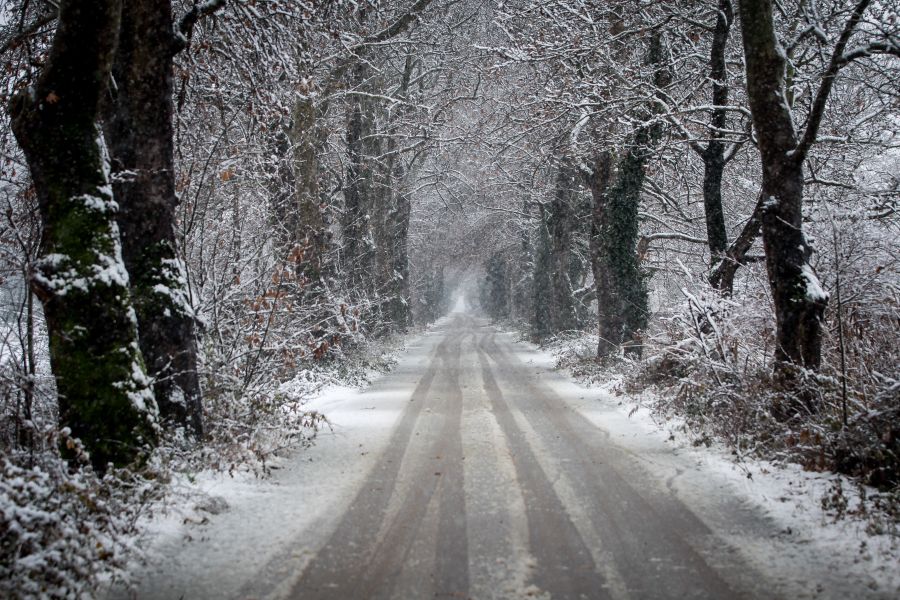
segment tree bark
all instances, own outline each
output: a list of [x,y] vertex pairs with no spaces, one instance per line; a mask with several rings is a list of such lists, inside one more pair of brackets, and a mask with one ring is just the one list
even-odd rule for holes
[[532,295],[533,314],[531,320],[534,339],[541,340],[553,334],[553,317],[552,313],[553,301],[553,284],[551,275],[552,265],[552,244],[548,224],[548,210],[543,204],[538,204],[538,227]]
[[713,268],[709,277],[710,284],[721,292],[730,296],[733,292],[734,279],[738,268],[748,262],[747,255],[760,233],[763,201],[760,197],[749,218],[739,234],[728,247],[721,259]]
[[327,133],[322,123],[327,107],[319,104],[313,95],[296,100],[293,111],[289,137],[292,149],[292,163],[294,185],[291,206],[286,212],[286,224],[288,228],[287,253],[291,252],[296,245],[302,249],[302,260],[298,265],[299,274],[304,275],[312,284],[316,284],[325,274],[329,241],[326,216],[322,209],[319,187],[320,165],[319,157],[326,143]]
[[[628,355],[640,356],[642,349],[640,334],[647,324],[649,309],[645,277],[640,268],[637,249],[639,227],[638,212],[641,191],[645,174],[644,166],[649,156],[650,133],[639,129],[632,146],[619,161],[616,175],[605,190],[599,187],[602,217],[598,220],[599,255],[606,284],[603,296],[597,295],[602,303],[600,329],[602,333],[597,355],[604,359],[622,346]],[[595,216],[598,211],[598,198],[594,196]]]
[[774,302],[777,328],[775,356],[777,374],[790,377],[798,367],[816,369],[820,366],[823,317],[827,299],[808,261],[813,250],[803,234],[802,219],[803,187],[802,152],[798,152],[799,137],[795,129],[785,90],[785,55],[777,40],[774,25],[772,0],[740,0],[740,9],[747,76],[747,88],[751,112],[758,138],[763,170],[761,228],[766,257],[767,271]]
[[113,199],[99,127],[100,99],[108,88],[121,15],[121,3],[117,0],[63,0],[50,55],[34,87],[12,99],[10,111],[14,133],[25,153],[32,174],[44,231],[40,259],[35,263],[30,284],[43,304],[49,336],[50,356],[59,394],[60,422],[84,443],[93,465],[102,472],[108,464],[125,465],[141,457],[146,447],[157,439],[157,407],[138,344],[138,334],[116,221],[117,205]]
[[[374,292],[372,272],[375,265],[375,247],[371,223],[371,210],[374,164],[371,149],[374,128],[371,101],[363,96],[355,96],[350,101],[347,135],[347,143],[349,158],[347,168],[347,181],[344,191],[345,206],[342,222],[343,261],[350,285],[359,293]],[[354,80],[359,85],[364,83],[368,74],[366,63],[359,63],[354,71]]]
[[605,359],[617,352],[621,344],[623,326],[622,313],[615,287],[614,277],[604,238],[610,230],[610,219],[607,194],[613,180],[612,169],[613,157],[608,151],[601,154],[595,162],[589,181],[592,197],[592,216],[590,244],[591,263],[595,282],[598,305],[598,328],[599,338],[597,354],[599,359]]
[[573,231],[575,224],[574,189],[577,174],[573,166],[564,161],[558,166],[555,193],[548,212],[547,223],[550,245],[550,266],[549,275],[551,282],[551,294],[550,327],[554,333],[575,329],[577,324],[572,285],[570,277],[570,264],[572,259]]
[[728,122],[725,107],[728,101],[729,90],[727,84],[726,48],[733,17],[732,0],[719,0],[718,13],[714,31],[710,57],[710,78],[713,83],[712,103],[714,107],[711,119],[711,139],[701,154],[704,164],[704,173],[703,194],[708,240],[711,256],[711,264],[714,265],[722,259],[728,243],[722,200],[721,190],[724,171],[727,163],[722,131]]
[[179,201],[175,189],[173,110],[173,58],[183,45],[174,34],[171,0],[142,0],[130,3],[122,15],[119,42],[113,66],[114,87],[112,105],[105,122],[105,131],[116,176],[113,188],[120,210],[116,218],[122,235],[122,254],[131,278],[131,289],[140,331],[140,345],[154,382],[154,388],[163,421],[175,427],[184,427],[197,438],[202,434],[200,385],[197,370],[197,351],[195,319],[188,292],[185,268],[176,251],[175,211]]
[[[592,267],[597,288],[599,328],[598,358],[604,360],[623,348],[626,355],[640,356],[643,349],[641,334],[648,322],[649,306],[645,275],[641,270],[637,249],[639,226],[638,211],[646,164],[652,154],[652,148],[662,135],[661,125],[653,122],[640,126],[633,132],[629,146],[618,160],[613,173],[614,156],[608,151],[599,154],[588,180],[591,189],[593,205],[590,250]],[[664,62],[664,48],[661,34],[657,31],[650,39],[646,64],[655,67],[653,83],[660,91],[670,83],[671,76]],[[645,118],[649,121],[656,109],[653,102],[643,109]]]

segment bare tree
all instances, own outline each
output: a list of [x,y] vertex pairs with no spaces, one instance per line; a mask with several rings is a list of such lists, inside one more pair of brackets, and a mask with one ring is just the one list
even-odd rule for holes
[[785,52],[777,38],[772,0],[740,0],[740,10],[747,75],[747,90],[763,166],[760,222],[766,254],[766,265],[774,302],[777,328],[776,343],[776,370],[790,380],[798,367],[816,369],[820,366],[824,313],[828,300],[810,263],[812,248],[803,232],[804,162],[816,140],[830,94],[839,70],[855,58],[881,52],[900,54],[900,49],[890,40],[872,42],[857,49],[848,49],[848,43],[857,31],[871,0],[862,0],[850,9],[812,102],[804,131],[798,131],[794,123],[787,80],[789,73]]
[[50,338],[50,354],[60,398],[60,422],[85,444],[95,468],[104,469],[109,461],[119,465],[133,461],[156,437],[156,405],[139,346],[128,275],[123,265],[116,216],[118,210],[110,186],[107,160],[99,130],[100,100],[108,88],[120,21],[120,3],[114,0],[67,0],[61,3],[55,37],[46,63],[32,88],[14,97],[9,107],[15,135],[26,155],[39,201],[44,233],[40,259],[36,263],[30,282],[43,304]]

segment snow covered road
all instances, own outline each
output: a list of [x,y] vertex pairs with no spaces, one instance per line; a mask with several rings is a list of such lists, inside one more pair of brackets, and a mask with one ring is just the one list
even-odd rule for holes
[[154,542],[152,562],[140,576],[137,598],[479,598],[797,598],[892,597],[851,566],[812,543],[798,544],[730,479],[629,423],[612,400],[573,384],[541,362],[541,356],[480,319],[457,312],[413,343],[395,370],[364,392],[330,393],[315,403],[336,425],[311,450],[298,452],[269,483],[210,488],[226,496],[230,508],[201,525],[172,527]]

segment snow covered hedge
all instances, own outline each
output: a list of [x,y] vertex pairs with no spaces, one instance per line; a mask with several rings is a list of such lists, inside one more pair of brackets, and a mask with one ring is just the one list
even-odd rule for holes
[[151,484],[134,480],[116,480],[111,473],[101,481],[89,470],[69,473],[63,461],[53,460],[30,466],[18,466],[7,456],[0,459],[0,596],[7,598],[76,598],[85,596],[97,588],[101,576],[119,573],[134,550],[135,521],[141,504],[133,499],[150,492]]

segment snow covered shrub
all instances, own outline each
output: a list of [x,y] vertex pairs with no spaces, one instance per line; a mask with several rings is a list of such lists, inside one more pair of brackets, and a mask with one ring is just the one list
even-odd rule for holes
[[574,377],[587,384],[604,384],[616,379],[620,374],[629,372],[636,364],[626,358],[615,360],[611,358],[601,362],[597,360],[598,335],[595,331],[588,332],[580,331],[569,331],[560,333],[549,338],[543,342],[542,346],[556,356],[556,368],[567,369]]
[[101,577],[121,575],[128,559],[135,555],[136,519],[144,504],[155,492],[156,486],[151,482],[124,472],[109,473],[101,480],[89,469],[70,472],[68,463],[44,454],[42,460],[31,465],[18,465],[8,456],[0,457],[0,596],[7,598],[74,598],[86,596],[97,589]]
[[900,488],[900,335],[900,260],[897,256],[895,230],[887,224],[849,217],[847,225],[831,227],[832,244],[824,247],[820,267],[825,273],[833,294],[826,319],[832,332],[824,349],[822,375],[829,378],[831,384],[824,394],[824,412],[834,415],[834,434],[829,436],[828,454],[840,471],[858,476],[871,485]]
[[647,359],[627,378],[629,386],[655,388],[654,409],[663,415],[680,417],[698,440],[723,439],[740,455],[751,453],[759,457],[794,461],[814,470],[832,470],[856,477],[862,483],[879,487],[877,512],[883,515],[900,515],[895,503],[900,493],[900,340],[896,333],[900,318],[900,272],[889,238],[874,231],[870,223],[847,228],[841,243],[822,250],[816,267],[830,296],[822,367],[817,371],[800,370],[795,384],[786,389],[773,374],[774,317],[764,278],[752,268],[747,268],[740,287],[730,299],[702,284],[689,281],[682,286],[682,309],[654,321]]

